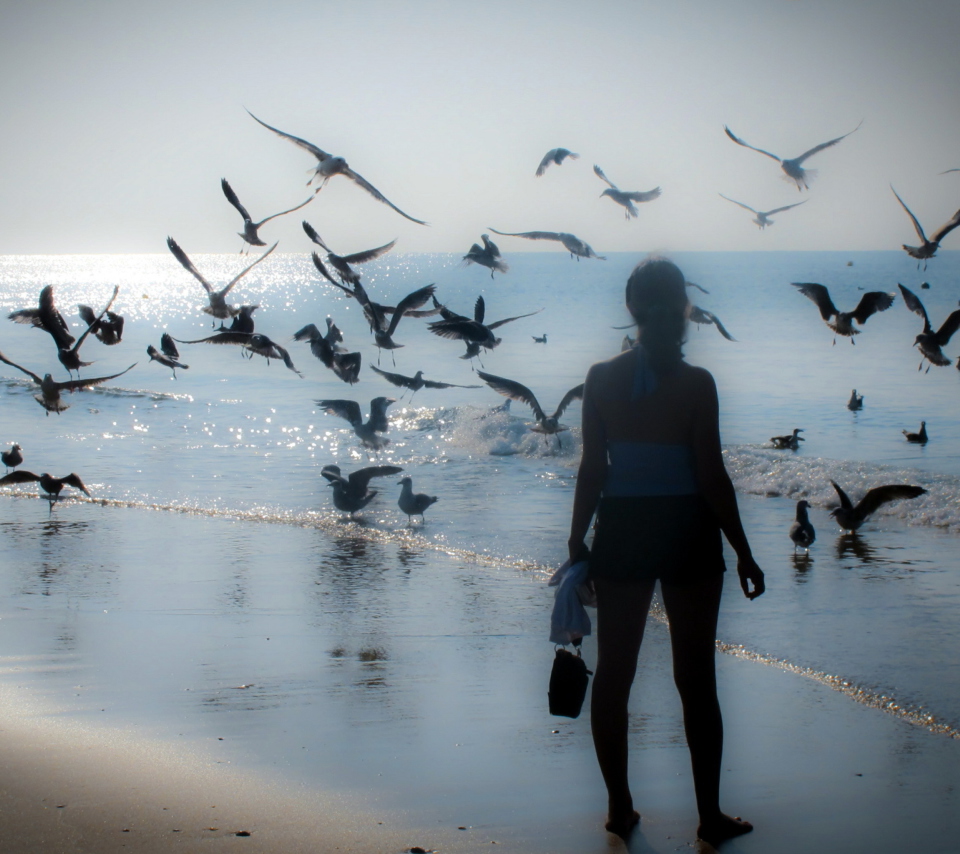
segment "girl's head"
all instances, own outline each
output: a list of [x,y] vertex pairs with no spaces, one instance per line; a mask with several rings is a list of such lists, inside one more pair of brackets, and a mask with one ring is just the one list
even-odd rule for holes
[[681,361],[690,304],[688,300],[684,275],[676,265],[664,258],[650,257],[639,264],[630,275],[626,288],[626,305],[638,327],[639,342],[644,348],[654,369],[662,374]]

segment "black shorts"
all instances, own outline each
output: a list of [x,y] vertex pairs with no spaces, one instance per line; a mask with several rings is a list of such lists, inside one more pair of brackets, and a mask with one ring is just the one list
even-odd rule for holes
[[682,585],[702,582],[716,577],[725,571],[722,549],[722,535],[718,521],[701,495],[685,495],[625,497],[603,497],[599,505],[596,531],[591,550],[589,566],[590,577],[619,581],[653,581],[659,579],[669,584]]

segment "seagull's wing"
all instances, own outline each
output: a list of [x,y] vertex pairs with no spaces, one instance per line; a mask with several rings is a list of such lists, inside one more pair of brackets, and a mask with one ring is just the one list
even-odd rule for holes
[[318,339],[323,340],[323,337],[315,324],[308,324],[293,334],[293,339],[298,342],[306,340],[313,341]]
[[852,510],[853,507],[852,503],[847,495],[836,482],[830,480],[831,483],[837,493],[843,508],[847,510]]
[[232,344],[244,346],[248,344],[254,333],[227,330],[205,338],[192,340],[172,339],[178,343],[189,344],[203,343],[220,344]]
[[174,359],[178,359],[180,355],[172,337],[166,332],[161,335],[161,351],[166,355]]
[[227,199],[239,212],[245,222],[252,222],[251,217],[228,182],[226,178],[222,178],[221,183],[222,190]]
[[620,190],[612,181],[610,181],[607,177],[603,171],[599,166],[595,164],[593,168],[594,173],[603,181],[610,187],[615,190]]
[[368,426],[376,432],[387,432],[389,428],[386,412],[388,406],[395,402],[394,398],[378,397],[370,400],[370,414]]
[[343,477],[338,466],[332,465],[322,467],[320,475],[332,483],[338,483],[345,486],[348,482],[346,478]]
[[828,290],[824,285],[816,283],[790,283],[816,304],[824,321],[828,321],[832,317],[838,314],[838,312],[830,297]]
[[88,387],[100,384],[123,375],[136,366],[136,362],[124,370],[116,374],[102,377],[71,380],[67,382],[58,382],[57,385],[59,389],[73,392],[78,390],[82,390]]
[[413,379],[409,377],[395,373],[386,372],[376,367],[371,365],[371,369],[385,378],[387,381],[396,386],[410,388],[412,387]]
[[376,248],[359,252],[346,256],[342,256],[342,260],[348,264],[363,263],[376,259],[391,250],[396,243],[396,239],[389,243]]
[[[698,284],[686,280],[685,285],[688,287],[692,287],[697,289],[706,294],[709,294],[710,292]],[[625,328],[630,328],[628,327],[622,327]]]
[[911,291],[903,285],[898,283],[900,289],[904,299],[904,302],[908,309],[921,317],[924,322],[924,333],[929,333],[933,331],[926,311],[920,299]]
[[936,336],[936,341],[938,345],[942,347],[949,343],[950,339],[960,326],[960,308],[951,313],[937,331]]
[[538,177],[542,176],[551,163],[556,162],[555,158],[562,149],[556,148],[547,152],[542,159],[536,171],[536,176]]
[[440,389],[453,387],[460,388],[480,388],[483,386],[475,385],[464,385],[448,383],[436,381],[424,380],[424,384],[426,388]]
[[834,145],[854,132],[862,125],[862,119],[859,125],[851,131],[839,137],[818,145],[805,152],[793,160],[799,165],[806,159],[816,153]]
[[404,297],[398,304],[392,315],[387,334],[392,336],[401,318],[405,315],[407,311],[418,309],[427,302],[435,291],[436,287],[433,283],[411,293]]
[[715,325],[722,336],[731,341],[737,341],[725,328],[719,320],[713,313],[699,307],[700,306],[692,305],[690,313],[690,319],[695,323]]
[[365,493],[369,482],[374,477],[380,477],[392,475],[399,473],[403,471],[402,467],[391,465],[381,465],[368,467],[355,471],[349,475],[350,486],[359,489],[361,494]]
[[78,304],[78,313],[81,319],[89,326],[95,324],[97,319],[93,310],[90,306],[82,304]]
[[505,397],[527,404],[532,410],[535,418],[539,421],[545,420],[546,416],[532,391],[527,387],[519,382],[487,373],[479,370],[476,374],[493,389]]
[[28,376],[38,385],[42,385],[42,380],[38,375],[27,369],[11,361],[0,352],[0,361],[1,361],[19,370]]
[[481,294],[475,302],[474,311],[474,320],[478,323],[483,323],[485,315],[485,302]]
[[77,352],[87,336],[93,331],[99,321],[107,314],[114,302],[119,292],[119,285],[115,286],[113,294],[105,308],[101,311],[99,315],[95,317],[93,323],[88,325],[87,329],[83,332],[72,348],[73,352]]
[[[320,246],[329,253],[331,250],[326,245],[313,227],[305,220],[301,222],[303,229],[311,241]],[[322,268],[320,272],[324,272]]]
[[40,480],[40,476],[28,471],[22,470],[16,470],[0,478],[0,486],[4,486],[9,485],[32,482],[36,482]]
[[650,191],[637,191],[624,193],[624,196],[631,201],[643,203],[657,199],[661,194],[661,189],[659,186]]
[[487,328],[491,330],[495,329],[505,324],[525,317],[532,316],[543,311],[545,309],[539,309],[539,310],[521,315],[503,319],[489,324],[487,324]]
[[243,276],[272,253],[276,248],[279,243],[275,243],[258,258],[250,264],[225,286],[220,290],[219,294],[224,297]]
[[885,503],[900,499],[911,499],[926,494],[927,490],[919,486],[894,484],[876,487],[868,491],[855,508],[856,512],[864,518],[874,512]]
[[341,173],[350,178],[379,201],[386,204],[404,217],[418,224],[427,225],[427,223],[417,219],[407,214],[390,201],[378,190],[364,178],[349,167],[348,167]]
[[312,259],[317,270],[333,285],[341,290],[349,296],[356,297],[356,293],[335,280],[326,268],[319,256],[317,252],[312,252]]
[[461,340],[475,342],[487,340],[487,332],[485,327],[475,321],[464,318],[443,320],[430,323],[429,328],[432,333],[450,340]]
[[494,242],[490,240],[488,234],[482,234],[481,237],[485,249],[487,253],[494,258],[499,258],[501,255],[499,248]]
[[330,154],[324,151],[315,145],[303,139],[282,131],[267,124],[258,118],[247,109],[248,114],[263,126],[277,134],[289,140],[295,144],[313,154],[321,163],[330,158]]
[[209,295],[214,292],[212,287],[196,268],[183,250],[179,246],[173,238],[168,236],[167,243],[169,249],[184,268],[196,278]]
[[728,137],[737,144],[765,155],[779,162],[782,162],[780,157],[768,151],[753,146],[738,138],[725,124],[724,131]]
[[864,324],[869,317],[875,313],[887,310],[893,303],[896,295],[883,292],[868,292],[864,294],[852,315],[860,325]]
[[804,201],[785,206],[768,211],[762,212],[764,216],[768,216],[782,212],[801,205],[807,203],[805,202],[809,200],[804,200]]
[[353,384],[358,382],[361,365],[361,354],[358,352],[341,354],[334,353],[332,358],[333,362],[332,369],[340,379],[349,384]]
[[931,236],[931,241],[938,244],[945,236],[960,225],[960,210],[958,210],[949,221],[934,232]]
[[920,223],[912,212],[906,205],[891,185],[891,189],[897,199],[912,221],[920,240],[924,243],[928,242]]
[[298,210],[310,203],[315,198],[315,194],[311,194],[311,196],[303,202],[293,208],[274,214],[265,218],[256,224],[257,229],[258,228],[273,219]]
[[327,413],[343,418],[356,427],[362,425],[362,416],[359,405],[356,401],[339,399],[316,400],[317,405]]
[[541,231],[535,231],[520,233],[510,233],[499,231],[491,227],[489,227],[492,232],[505,236],[513,236],[535,240],[553,240],[563,242],[560,233]]
[[721,197],[755,214],[758,214],[758,211],[749,206],[745,204],[732,199],[728,197],[721,193],[718,193]]
[[90,494],[79,476],[75,473],[71,473],[66,476],[58,479],[64,483],[78,489],[88,495]]
[[567,392],[562,399],[553,417],[559,419],[570,403],[574,400],[582,400],[584,388],[584,384],[582,383]]
[[294,365],[288,351],[283,347],[271,341],[273,347],[280,356],[286,367],[302,378],[303,378],[303,375]]

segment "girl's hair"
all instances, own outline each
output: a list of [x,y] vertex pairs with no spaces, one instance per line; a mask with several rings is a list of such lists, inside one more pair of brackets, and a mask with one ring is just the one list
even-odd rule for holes
[[639,329],[639,344],[643,346],[653,370],[659,374],[667,373],[682,360],[689,306],[684,275],[674,263],[663,258],[651,257],[641,262],[631,273],[626,286],[626,305]]

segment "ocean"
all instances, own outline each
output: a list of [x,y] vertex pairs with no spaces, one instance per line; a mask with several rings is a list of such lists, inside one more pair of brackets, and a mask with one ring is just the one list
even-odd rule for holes
[[[505,400],[478,379],[458,342],[437,338],[421,319],[403,318],[394,337],[403,348],[379,355],[381,369],[479,388],[423,389],[410,399],[369,369],[379,359],[359,306],[319,278],[307,255],[276,253],[236,284],[231,301],[258,305],[255,328],[286,348],[303,376],[234,347],[183,343],[177,376],[144,355],[164,331],[185,340],[213,334],[200,286],[171,256],[0,256],[0,313],[35,306],[40,288],[52,283],[59,308],[79,336],[78,302],[101,308],[119,284],[115,310],[126,318],[122,344],[108,348],[91,336],[83,345],[84,377],[130,372],[90,391],[65,396],[69,410],[48,416],[34,400],[34,383],[11,366],[0,365],[0,445],[21,444],[26,471],[80,474],[92,498],[70,491],[50,508],[33,483],[0,490],[0,679],[30,688],[60,714],[176,737],[225,738],[237,757],[310,781],[333,761],[345,786],[384,794],[412,785],[406,773],[414,762],[423,792],[447,785],[446,765],[483,764],[482,731],[511,739],[549,725],[543,694],[552,648],[547,641],[551,592],[544,582],[563,559],[579,452],[579,402],[568,407],[560,440],[530,432],[530,409],[515,401],[508,413],[493,411]],[[717,377],[725,456],[755,553],[767,576],[767,594],[747,602],[729,571],[719,633],[726,650],[808,675],[873,705],[960,738],[960,373],[954,365],[926,370],[913,343],[923,321],[905,308],[897,282],[921,296],[935,328],[958,306],[960,252],[941,252],[923,272],[902,252],[733,252],[674,254],[686,277],[710,292],[690,291],[693,302],[716,315],[736,340],[726,341],[713,326],[690,326],[685,353]],[[442,303],[466,316],[482,294],[488,321],[540,312],[500,326],[501,345],[481,355],[483,370],[527,384],[549,413],[593,362],[619,352],[624,334],[623,284],[641,254],[611,254],[608,261],[574,260],[566,253],[512,253],[502,240],[511,272],[494,276],[451,255],[388,255],[362,270],[371,299],[390,304],[432,282]],[[345,470],[392,463],[438,502],[411,525],[397,506],[399,474],[370,482],[380,493],[354,521],[337,511],[320,469],[330,463]],[[793,282],[823,282],[841,309],[852,309],[865,289],[897,294],[893,307],[870,318],[854,341],[835,337]],[[855,535],[842,534],[827,513],[836,500],[833,479],[856,501],[870,487],[888,483],[918,483],[928,494],[882,507]],[[291,335],[330,316],[364,361],[358,385],[344,385]],[[391,396],[389,445],[377,453],[364,448],[345,421],[320,410],[317,399],[354,398],[366,416],[372,397]],[[37,373],[65,379],[48,334],[5,321],[0,348],[7,358]],[[808,554],[796,554],[787,534],[799,498],[809,500],[817,539]],[[196,255],[193,262],[213,282],[226,283],[248,262],[237,255]],[[529,674],[515,684],[498,681],[498,659],[532,651]],[[797,451],[775,450],[768,439],[800,427],[804,441]],[[923,422],[931,440],[909,445],[902,434]],[[390,720],[403,743],[384,743],[377,724]],[[865,397],[862,411],[846,408],[853,388]],[[960,335],[944,351],[960,357]]]

